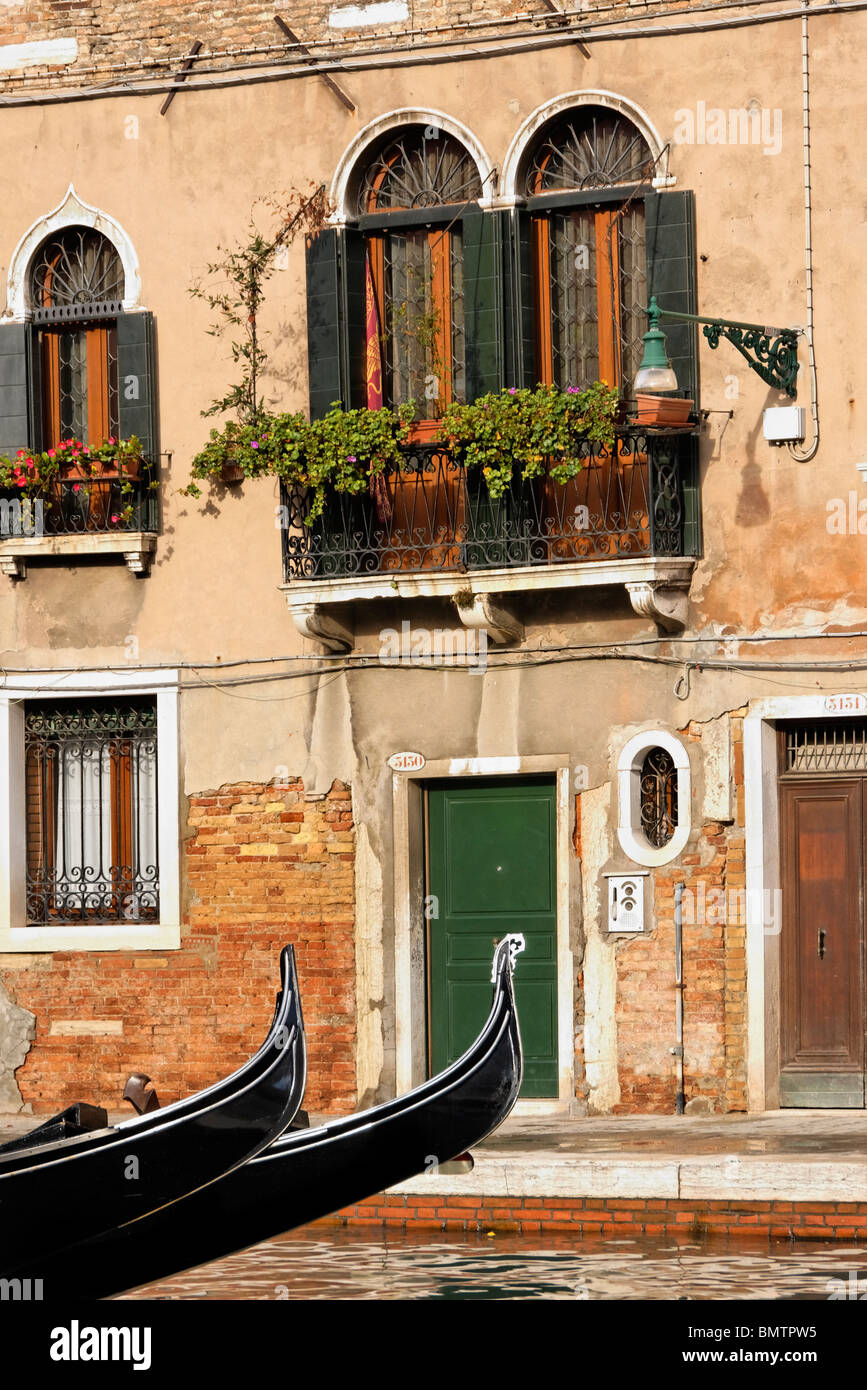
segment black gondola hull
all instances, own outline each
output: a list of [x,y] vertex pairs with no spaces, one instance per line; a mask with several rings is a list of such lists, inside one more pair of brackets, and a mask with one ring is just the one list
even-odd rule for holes
[[[0,1155],[0,1275],[17,1275],[32,1263],[49,1265],[63,1250],[105,1232],[114,1231],[209,1184],[260,1152],[288,1126],[301,1104],[306,1077],[306,1054],[294,955],[290,947],[281,954],[282,988],[266,1042],[249,1062],[224,1081],[171,1106],[108,1128],[35,1148],[25,1147]],[[67,1292],[77,1284],[68,1275]]]
[[443,1163],[481,1141],[505,1119],[515,1103],[521,1083],[522,1057],[508,950],[501,947],[492,1012],[477,1042],[458,1062],[411,1093],[367,1111],[314,1128],[283,1135],[260,1156],[208,1188],[179,1202],[167,1213],[157,1212],[133,1225],[70,1251],[63,1261],[31,1266],[27,1273],[42,1278],[46,1297],[57,1296],[71,1277],[83,1297],[104,1297],[227,1255],[307,1223]]

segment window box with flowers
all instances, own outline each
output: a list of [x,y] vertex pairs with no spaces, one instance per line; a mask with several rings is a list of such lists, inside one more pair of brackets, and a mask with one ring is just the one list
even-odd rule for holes
[[22,578],[24,555],[57,554],[79,551],[90,553],[123,553],[134,572],[144,572],[138,563],[152,548],[142,538],[154,533],[149,514],[149,499],[158,485],[136,435],[124,440],[111,437],[99,445],[88,445],[71,437],[42,452],[17,451],[15,458],[0,457],[0,568],[11,577]]

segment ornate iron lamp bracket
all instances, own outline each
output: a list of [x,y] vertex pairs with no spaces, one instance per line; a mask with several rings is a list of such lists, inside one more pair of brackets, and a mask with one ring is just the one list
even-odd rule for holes
[[796,381],[799,365],[797,358],[797,332],[793,330],[762,329],[756,326],[747,326],[720,320],[704,322],[703,333],[711,348],[716,349],[722,335],[743,355],[752,369],[770,386],[785,392],[790,397],[796,396]]
[[695,315],[662,309],[653,297],[647,311],[651,331],[645,336],[646,350],[642,367],[662,365],[664,358],[664,340],[658,326],[660,318],[702,324],[704,336],[713,350],[724,336],[741,354],[751,368],[770,386],[784,392],[790,397],[795,397],[798,370],[797,343],[799,329],[781,329],[753,324]]

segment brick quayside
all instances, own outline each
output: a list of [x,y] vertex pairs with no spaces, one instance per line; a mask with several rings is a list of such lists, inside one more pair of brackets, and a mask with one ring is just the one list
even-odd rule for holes
[[[53,1111],[83,1098],[118,1110],[125,1078],[134,1069],[151,1074],[163,1103],[199,1090],[240,1066],[255,1051],[270,1025],[278,982],[278,950],[287,942],[295,945],[308,1043],[309,1075],[305,1104],[314,1111],[347,1113],[356,1107],[353,825],[350,790],[336,782],[324,799],[306,801],[300,779],[285,787],[241,783],[191,797],[184,867],[188,902],[180,950],[164,952],[63,952],[0,956],[0,974],[17,1004],[37,1014],[37,1036],[16,1077],[23,1099],[37,1111]],[[91,1034],[86,1031],[88,1020],[100,1022]]]
[[516,1233],[567,1232],[578,1238],[589,1235],[730,1235],[793,1239],[855,1239],[867,1236],[867,1202],[704,1201],[653,1199],[618,1199],[461,1196],[382,1194],[341,1210],[314,1225],[478,1232],[492,1231]]

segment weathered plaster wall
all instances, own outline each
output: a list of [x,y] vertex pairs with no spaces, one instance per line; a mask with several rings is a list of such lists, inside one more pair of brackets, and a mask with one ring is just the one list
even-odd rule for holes
[[[16,1077],[26,1099],[47,1107],[77,1096],[92,1073],[114,1088],[127,1071],[167,1057],[166,1094],[192,1088],[238,1061],[268,1018],[276,949],[285,931],[318,929],[309,968],[337,972],[339,997],[322,996],[310,1018],[334,1018],[340,1069],[319,1098],[335,1106],[388,1091],[394,1075],[393,858],[389,753],[415,747],[430,759],[561,753],[588,769],[582,804],[581,897],[571,904],[586,940],[576,971],[577,1096],[592,1108],[671,1106],[672,886],[677,881],[736,887],[742,882],[743,798],[727,769],[739,758],[736,720],[728,733],[724,716],[778,687],[772,674],[691,669],[688,698],[672,693],[684,665],[635,665],[611,651],[657,633],[631,610],[621,590],[513,597],[527,635],[520,661],[543,647],[598,644],[593,659],[482,675],[401,668],[309,674],[290,659],[317,653],[293,631],[282,594],[276,488],[269,480],[206,493],[198,503],[178,495],[209,425],[198,413],[231,379],[227,350],[207,336],[208,314],[187,292],[219,245],[242,237],[254,200],[290,184],[328,183],[348,143],[369,121],[397,107],[439,108],[468,125],[500,169],[516,130],[539,104],[578,90],[611,90],[642,108],[671,147],[670,173],[697,197],[700,310],[750,320],[805,321],[799,22],[713,34],[593,45],[587,58],[575,49],[351,77],[356,114],[348,113],[318,77],[230,90],[180,93],[164,118],[158,96],[6,110],[3,131],[15,157],[15,196],[0,209],[0,278],[26,228],[60,201],[68,184],[121,221],[139,254],[143,303],[157,315],[163,469],[163,527],[151,578],[139,581],[115,565],[32,566],[24,585],[0,584],[3,667],[192,663],[286,656],[286,682],[230,688],[219,670],[189,671],[181,701],[182,794],[204,814],[201,789],[255,786],[253,818],[262,819],[275,777],[327,798],[333,783],[350,784],[358,833],[355,892],[365,922],[352,956],[348,922],[353,906],[351,843],[340,835],[315,872],[337,897],[308,906],[306,878],[284,879],[279,855],[242,853],[231,807],[225,829],[190,820],[194,852],[184,856],[188,920],[182,952],[164,956],[17,956],[0,960],[16,1002],[38,1013],[37,1044]],[[770,659],[860,656],[864,640],[845,635],[866,625],[860,534],[828,530],[828,502],[858,488],[867,364],[845,331],[861,276],[863,204],[859,163],[845,157],[844,141],[867,117],[860,58],[867,20],[851,15],[811,20],[817,343],[821,385],[822,447],[815,463],[799,464],[761,440],[761,409],[778,401],[728,345],[701,347],[702,405],[713,412],[703,428],[701,485],[706,547],[693,584],[691,630],[721,641],[656,649],[692,661],[751,653]],[[612,761],[630,731],[651,725],[689,731],[694,765],[693,839],[681,861],[655,876],[650,892],[656,924],[644,939],[616,945],[603,935],[600,873],[619,868]],[[743,1102],[742,946],[738,928],[706,923],[687,942],[687,1082],[695,1097],[736,1108]],[[266,320],[275,333],[268,405],[303,408],[307,386],[303,254],[298,244],[271,283]],[[185,51],[189,37],[243,42],[273,28],[271,8],[249,4],[219,12],[171,6],[141,9],[130,55]],[[682,143],[676,135],[683,111],[747,109],[754,102],[780,122],[780,145]],[[374,656],[384,627],[458,625],[446,601],[358,605],[358,650]],[[55,8],[30,33],[63,20],[109,57],[130,39],[123,7],[110,40],[105,6]],[[737,648],[737,636],[755,630],[808,633],[803,642]],[[5,6],[6,41],[34,17],[32,6]],[[200,1056],[182,1053],[193,1028],[220,1041]],[[107,1033],[51,1032],[53,1026],[105,1019]],[[325,949],[332,904],[339,960]],[[810,677],[811,689],[837,689],[840,676]],[[809,632],[836,631],[836,640],[809,645]],[[358,991],[357,1045],[348,999]],[[305,801],[303,825],[321,813]]]
[[6,988],[0,975],[0,1112],[17,1112],[25,1105],[16,1078],[16,1072],[23,1064],[35,1034],[35,1015],[16,1004]]

